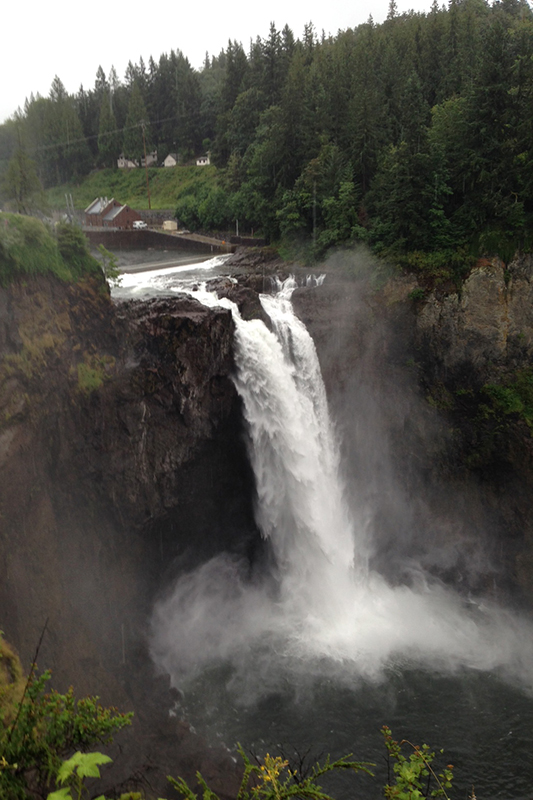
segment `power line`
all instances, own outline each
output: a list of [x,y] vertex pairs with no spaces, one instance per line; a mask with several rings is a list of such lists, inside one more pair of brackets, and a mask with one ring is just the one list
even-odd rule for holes
[[158,125],[178,119],[178,115],[174,115],[170,117],[153,121],[148,123],[142,122],[105,132],[82,137],[75,139],[64,141],[56,142],[44,145],[38,145],[30,149],[34,152],[46,150],[50,150],[61,147],[66,147],[83,142],[87,142],[102,137],[106,137],[115,135],[119,133],[123,133],[128,130],[145,127]]

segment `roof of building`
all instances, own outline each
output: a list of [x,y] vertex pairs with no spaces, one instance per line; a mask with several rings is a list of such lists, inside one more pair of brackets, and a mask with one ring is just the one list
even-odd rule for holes
[[108,211],[103,218],[105,221],[110,221],[116,218],[120,213],[124,209],[128,207],[125,205],[118,205]]
[[110,200],[101,197],[95,199],[85,210],[85,214],[99,214],[103,212],[108,205],[114,201],[114,197]]

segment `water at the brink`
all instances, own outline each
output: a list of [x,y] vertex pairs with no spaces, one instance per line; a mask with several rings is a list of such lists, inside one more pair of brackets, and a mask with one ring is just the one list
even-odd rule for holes
[[[446,724],[458,734],[459,761],[466,737],[473,740],[464,761],[469,772],[477,768],[475,749],[485,746],[496,724],[486,716],[495,713],[495,698],[506,697],[512,719],[505,718],[490,749],[520,748],[515,733],[533,720],[531,705],[523,709],[518,702],[533,685],[533,629],[528,622],[482,599],[467,601],[419,573],[418,584],[394,586],[368,567],[373,545],[367,534],[367,511],[363,506],[355,517],[349,510],[340,469],[339,453],[314,344],[304,325],[294,316],[290,297],[295,284],[289,279],[274,295],[260,298],[272,322],[272,331],[259,320],[243,321],[234,305],[204,291],[195,294],[204,304],[231,306],[236,324],[236,387],[242,398],[249,432],[249,452],[257,487],[256,521],[270,548],[271,558],[255,572],[232,556],[220,556],[178,580],[173,592],[157,606],[154,614],[152,648],[154,657],[184,693],[186,712],[203,718],[206,730],[219,733],[230,747],[237,740],[307,746],[320,743],[319,750],[340,755],[346,749],[363,758],[373,754],[360,751],[383,723],[392,724],[402,708],[403,735],[425,735],[431,745],[446,744]],[[507,774],[500,790],[494,777],[484,797],[520,797],[524,790],[513,786]],[[510,687],[494,695],[501,678]],[[467,782],[485,781],[468,773]],[[481,761],[495,761],[485,751]]]

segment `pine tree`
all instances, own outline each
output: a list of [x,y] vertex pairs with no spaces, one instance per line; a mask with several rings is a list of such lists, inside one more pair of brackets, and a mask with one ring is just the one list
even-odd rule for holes
[[138,83],[134,82],[129,102],[124,137],[124,154],[129,158],[135,160],[140,164],[141,159],[144,155],[143,130],[145,134],[146,147],[147,151],[151,148],[151,137],[149,133],[149,123],[145,105]]
[[98,157],[101,164],[108,167],[116,165],[116,161],[120,152],[120,141],[117,129],[116,121],[112,107],[112,99],[111,92],[103,94],[100,110],[98,142]]
[[9,162],[7,170],[3,180],[3,192],[9,201],[13,199],[17,213],[25,214],[38,207],[42,207],[44,201],[41,185],[37,175],[35,162],[29,158],[23,143],[20,122],[17,126],[17,147]]

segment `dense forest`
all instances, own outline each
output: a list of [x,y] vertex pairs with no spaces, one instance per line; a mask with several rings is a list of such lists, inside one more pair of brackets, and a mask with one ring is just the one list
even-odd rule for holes
[[259,230],[271,240],[306,242],[316,254],[341,243],[364,241],[379,253],[390,254],[436,274],[446,264],[459,264],[484,253],[499,253],[505,260],[518,247],[529,247],[533,207],[533,14],[525,0],[501,0],[490,5],[483,0],[450,0],[448,7],[433,4],[428,13],[397,14],[395,0],[391,0],[387,20],[378,26],[372,20],[328,38],[318,36],[310,23],[299,40],[287,26],[281,32],[272,24],[267,37],[251,43],[248,52],[234,40],[216,56],[207,55],[202,69],[196,72],[180,50],[137,64],[130,62],[122,82],[112,67],[109,77],[98,67],[94,88],[69,95],[58,77],[54,80],[48,97],[31,96],[20,112],[0,126],[0,169],[3,173],[3,197],[15,198],[21,211],[41,184],[44,188],[80,178],[92,169],[115,165],[119,152],[138,159],[143,151],[143,131],[148,149],[157,148],[159,163],[170,152],[177,153],[182,163],[207,150],[218,168],[216,185],[180,199],[176,214],[189,228],[222,229],[239,220],[241,230]]

